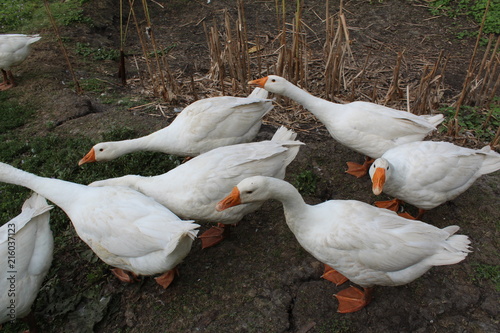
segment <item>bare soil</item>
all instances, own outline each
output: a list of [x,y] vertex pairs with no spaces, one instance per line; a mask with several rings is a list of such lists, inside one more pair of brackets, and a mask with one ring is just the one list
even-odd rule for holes
[[[104,266],[102,276],[91,288],[80,290],[82,280],[88,278],[92,265],[79,266],[74,263],[86,258],[85,254],[63,249],[56,250],[55,261],[68,261],[68,270],[56,272],[57,278],[44,286],[35,313],[43,332],[400,332],[494,332],[499,330],[499,283],[480,276],[479,269],[485,265],[499,266],[500,174],[496,173],[481,178],[462,196],[427,213],[422,220],[439,227],[457,224],[471,238],[474,251],[461,264],[433,268],[421,278],[405,286],[376,288],[373,302],[361,311],[350,314],[336,313],[337,302],[333,295],[347,285],[338,287],[320,278],[323,266],[299,246],[286,224],[280,204],[272,201],[265,203],[261,210],[245,217],[232,231],[230,238],[212,248],[201,250],[199,241],[195,242],[192,251],[179,268],[180,274],[171,287],[163,291],[151,278],[144,278],[141,283],[126,285],[114,278]],[[132,54],[141,55],[132,25],[126,45],[129,85],[122,87],[117,76],[118,63],[111,61],[92,61],[75,53],[76,42],[88,43],[90,47],[119,48],[119,14],[117,1],[96,1],[87,4],[86,13],[92,17],[94,26],[80,25],[60,28],[68,43],[70,55],[78,80],[98,79],[106,84],[104,92],[87,91],[76,95],[68,68],[52,31],[42,31],[43,39],[35,45],[33,54],[14,72],[19,80],[17,96],[38,106],[35,120],[19,130],[29,135],[87,136],[98,142],[111,127],[128,126],[142,135],[166,126],[175,115],[174,107],[183,107],[195,99],[189,84],[191,76],[195,78],[198,98],[217,95],[217,83],[204,90],[210,68],[209,55],[203,23],[221,22],[226,9],[235,18],[237,14],[236,0],[193,1],[161,1],[149,3],[151,17],[159,45],[176,45],[169,53],[169,64],[183,90],[176,101],[167,103],[153,96],[148,88],[140,85]],[[460,91],[475,40],[455,38],[457,31],[477,28],[473,23],[430,14],[425,1],[386,0],[382,1],[351,0],[343,5],[351,35],[353,55],[361,65],[368,54],[381,75],[370,81],[384,89],[390,79],[398,52],[405,51],[401,71],[402,87],[418,81],[424,64],[432,64],[443,49],[449,56],[444,83],[446,97],[450,99]],[[296,176],[305,170],[311,170],[318,180],[315,191],[304,198],[311,204],[331,199],[354,199],[370,203],[375,202],[368,177],[357,179],[344,173],[346,161],[362,161],[363,157],[336,143],[321,124],[294,105],[291,110],[278,104],[266,121],[258,140],[268,139],[280,123],[280,113],[289,113],[289,119],[299,114],[302,120],[284,124],[297,130],[305,145],[289,168],[287,179],[293,182]],[[274,1],[247,0],[244,5],[249,39],[266,34],[271,42],[278,34]],[[305,0],[303,16],[314,62],[321,62],[321,51],[324,41],[324,0]],[[104,103],[109,96],[138,105],[153,102],[162,106],[163,110],[138,108],[125,110],[120,102]],[[319,82],[324,79],[318,66],[311,66],[310,81]],[[479,142],[463,139],[457,143],[480,146]],[[311,93],[323,97],[324,92],[311,86]],[[332,12],[338,11],[339,1],[331,1]],[[340,99],[348,100],[353,98],[346,92]],[[266,50],[271,53],[272,41]],[[92,172],[90,167],[80,172]],[[366,99],[364,95],[353,99]]]

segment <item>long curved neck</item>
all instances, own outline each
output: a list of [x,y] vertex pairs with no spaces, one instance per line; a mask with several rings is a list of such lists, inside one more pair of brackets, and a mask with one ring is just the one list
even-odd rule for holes
[[299,227],[304,226],[303,220],[308,210],[309,205],[307,205],[298,191],[294,186],[287,182],[276,178],[269,178],[269,192],[271,198],[280,201],[283,205],[286,221],[291,230],[295,232]]
[[175,154],[176,146],[176,136],[172,129],[168,126],[164,128],[148,135],[137,138],[125,140],[108,142],[108,145],[113,145],[113,149],[118,157],[129,153],[140,151],[163,151]]
[[0,162],[0,182],[23,186],[33,190],[54,203],[63,209],[68,206],[68,204],[77,200],[81,193],[78,189],[85,188],[85,186],[61,180],[49,178],[41,177]]
[[324,116],[331,116],[334,111],[342,109],[342,104],[334,103],[312,95],[306,91],[296,86],[289,82],[283,95],[295,101],[303,106],[317,117],[320,121],[324,122]]
[[98,181],[93,182],[90,186],[125,186],[140,191],[142,187],[150,188],[154,188],[155,181],[155,177],[147,177],[136,175],[127,175],[119,177],[106,179]]

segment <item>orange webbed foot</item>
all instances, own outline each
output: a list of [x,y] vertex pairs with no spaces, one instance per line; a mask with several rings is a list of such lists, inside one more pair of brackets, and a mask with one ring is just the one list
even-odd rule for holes
[[333,283],[337,286],[338,286],[348,281],[348,279],[340,273],[328,265],[325,264],[325,267],[323,275],[321,277]]
[[373,204],[376,204],[374,205],[380,208],[385,208],[389,210],[397,212],[399,209],[402,203],[402,201],[398,199],[395,198],[395,199],[384,201],[377,201]]
[[372,288],[364,288],[364,292],[358,288],[352,286],[348,288],[341,291],[335,295],[339,302],[337,312],[342,313],[350,313],[355,312],[360,310],[370,303],[371,300]]
[[12,84],[6,84],[4,83],[0,85],[0,91],[4,91],[12,88],[16,85]]
[[227,238],[229,234],[230,226],[219,223],[217,225],[204,232],[203,234],[199,236],[202,242],[202,249],[214,246],[220,243],[223,239]]
[[374,159],[367,157],[365,157],[365,161],[362,165],[354,162],[347,162],[348,170],[345,172],[358,178],[360,178],[366,175],[371,165],[374,161]]
[[178,270],[179,269],[175,268],[171,270],[170,270],[159,276],[155,278],[156,282],[165,289],[172,283],[176,275],[179,275]]
[[[139,281],[138,277],[135,273],[131,272],[128,272],[122,269],[118,268],[115,268],[111,269],[111,271],[119,280],[123,282],[132,283],[138,281]],[[131,276],[132,274],[132,278]]]

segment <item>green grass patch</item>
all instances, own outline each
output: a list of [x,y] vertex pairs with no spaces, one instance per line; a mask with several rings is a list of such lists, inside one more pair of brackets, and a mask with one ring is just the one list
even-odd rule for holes
[[[458,115],[459,135],[472,135],[479,140],[485,143],[491,142],[494,138],[497,130],[500,125],[500,105],[496,105],[492,104],[489,110],[478,109],[470,106],[462,106]],[[445,118],[444,124],[448,123],[454,118],[455,112],[455,108],[450,107],[446,107],[439,110],[444,114]],[[440,126],[440,132],[448,131],[447,130],[446,126]],[[489,112],[491,112],[491,116],[487,122]]]
[[293,183],[293,184],[299,191],[302,195],[311,195],[315,193],[317,185],[318,177],[310,170],[305,170],[295,176]]
[[[464,16],[474,20],[479,25],[482,21],[488,0],[436,0],[429,3],[430,5],[432,14],[437,15],[444,14],[449,17],[456,18],[454,17]],[[492,33],[496,34],[500,34],[500,1],[491,0],[489,8],[486,18],[483,33],[488,34]]]
[[22,126],[27,123],[34,113],[34,108],[28,105],[21,105],[15,101],[10,101],[8,92],[3,92],[5,93],[0,95],[0,106],[2,117],[0,124],[0,135],[7,132],[7,131],[15,129]]
[[[95,163],[78,166],[78,162],[90,149],[96,143],[85,137],[63,137],[56,135],[50,135],[43,137],[21,138],[9,133],[0,137],[0,161],[29,172],[45,177],[61,179],[82,184],[87,184],[97,180],[122,176],[128,174],[137,174],[147,176],[162,174],[180,164],[181,158],[162,153],[148,152],[139,152],[130,154],[109,162]],[[2,199],[0,204],[1,212],[0,225],[19,214],[23,201],[28,198],[29,191],[19,186],[0,183],[0,195]],[[103,136],[104,141],[114,141],[137,137],[136,132],[128,128],[114,128]],[[64,221],[54,222],[67,225],[67,218],[63,216]]]
[[87,79],[83,79],[79,81],[80,87],[86,92],[92,92],[96,93],[103,92],[106,88],[107,84],[103,81],[96,78],[91,78]]
[[[50,21],[42,0],[2,0],[0,3],[0,26],[3,31],[7,32],[12,31],[24,33],[30,33],[45,28],[50,27]],[[88,0],[70,0],[62,1],[50,0],[50,9],[55,20],[58,25],[69,25],[77,22],[91,24],[91,20],[83,14],[83,6]]]
[[474,271],[474,275],[473,280],[477,282],[488,280],[494,284],[496,291],[500,291],[500,265],[495,265],[481,264],[477,263],[472,265]]
[[83,43],[77,42],[75,50],[77,54],[81,55],[95,61],[104,60],[113,60],[115,61],[119,59],[119,50],[106,48],[92,48],[89,43]]

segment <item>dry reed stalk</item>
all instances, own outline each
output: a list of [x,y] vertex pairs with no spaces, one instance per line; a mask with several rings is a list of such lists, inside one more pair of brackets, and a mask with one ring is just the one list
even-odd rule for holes
[[498,128],[495,136],[490,144],[491,149],[492,148],[496,148],[500,143],[500,125]]
[[482,34],[484,27],[486,16],[488,12],[491,0],[488,0],[483,16],[473,52],[467,71],[466,77],[463,84],[462,90],[457,101],[455,105],[455,113],[453,118],[450,122],[448,126],[448,135],[457,135],[459,131],[458,115],[459,115],[460,108],[463,104],[469,90],[470,85],[473,75],[473,70],[475,59]]
[[441,69],[440,74],[438,74],[438,70],[444,57],[444,52],[441,51],[436,61],[428,73],[428,65],[425,65],[419,85],[415,88],[416,94],[413,109],[413,113],[419,115],[431,112],[424,112],[428,109],[431,110],[435,108],[439,105],[441,84],[443,79],[443,74],[447,63],[447,59],[445,59],[444,64]]
[[479,95],[480,96],[483,89],[486,85],[483,80],[484,76],[483,72],[485,71],[488,72],[487,68],[489,64],[487,60],[490,50],[493,38],[493,34],[490,34],[488,41],[488,43],[481,62],[479,66],[478,72],[476,75],[475,80],[477,83],[476,85],[481,87],[481,89],[476,89],[475,94],[469,94],[469,101],[478,100]]
[[123,0],[120,0],[119,8],[120,22],[120,52],[119,65],[118,76],[121,80],[123,86],[124,84],[124,87],[127,83],[127,79],[125,61],[124,43],[125,39],[125,34],[123,30]]
[[[341,0],[337,23],[337,28],[335,29],[334,17],[331,15],[326,18],[326,39],[324,47],[325,59],[325,69],[324,71],[326,99],[333,99],[336,93],[341,90],[342,84],[344,89],[348,89],[348,81],[345,75],[345,63],[348,58],[353,61],[354,60],[350,46],[350,39],[347,25],[345,17],[343,13],[343,3]],[[329,13],[328,6],[326,12]],[[329,4],[327,1],[327,7]]]
[[[152,47],[156,65],[156,72],[160,78],[159,83],[157,87],[159,95],[162,96],[165,101],[170,101],[175,100],[176,96],[174,92],[177,88],[175,82],[171,73],[169,67],[166,57],[161,51],[162,59],[160,59],[160,54],[158,46],[156,42],[153,26],[151,22],[149,12],[149,8],[146,0],[142,0],[143,8],[147,26],[146,28]],[[169,85],[167,87],[166,81],[168,80]]]
[[224,12],[224,26],[223,43],[221,40],[221,35],[216,27],[216,22],[209,28],[203,23],[209,50],[211,64],[209,73],[209,77],[220,85],[223,95],[225,95],[226,77],[227,73],[230,78],[226,85],[231,86],[233,91],[242,90],[246,92],[248,91],[247,83],[250,76],[250,61],[247,36],[244,8],[242,0],[238,0],[238,17],[233,27],[230,14],[226,9]]
[[238,77],[240,73],[241,68],[239,68],[238,58],[238,54],[237,45],[238,41],[233,39],[233,35],[232,30],[229,13],[226,8],[224,11],[225,25],[225,38],[224,59],[227,64],[227,68],[229,73],[229,77]]
[[[281,0],[281,8],[279,5],[277,0],[275,2],[276,4],[278,29],[276,30],[280,31],[279,38],[280,45],[278,51],[278,57],[275,65],[275,69],[274,73],[281,76],[285,76],[285,68],[287,48],[286,31],[287,31],[286,24],[286,4],[285,0]],[[280,18],[280,7],[281,9],[281,21]]]
[[401,88],[399,86],[399,75],[401,64],[401,63],[403,56],[403,52],[399,51],[397,56],[396,65],[394,68],[393,73],[393,77],[387,93],[386,95],[383,103],[384,105],[391,101],[395,100],[399,100],[403,98],[403,92]]
[[83,91],[76,76],[71,63],[66,49],[63,43],[59,29],[52,14],[48,0],[44,0],[44,6],[52,26],[54,30],[57,37],[58,42],[60,46],[64,56],[70,72],[74,83],[75,85],[75,90],[77,94],[81,94]]
[[224,81],[224,77],[225,69],[223,58],[223,53],[221,47],[221,42],[219,37],[219,33],[216,27],[214,21],[214,25],[208,29],[204,21],[203,26],[205,31],[206,37],[208,44],[210,60],[211,64],[209,72],[209,78],[214,81],[217,81],[220,86],[222,90],[222,94],[225,95]]
[[[491,92],[491,94],[488,98],[488,101],[492,101],[500,84],[500,75],[498,75],[494,86]],[[495,107],[490,107],[489,110],[488,114],[482,126],[483,129],[486,128],[492,116],[492,115],[494,108]],[[495,70],[496,68],[498,66],[495,66]]]
[[[131,15],[130,17],[133,19],[139,39],[144,58],[145,60],[147,71],[153,83],[153,88],[156,84],[155,83],[155,77],[153,74],[150,62],[149,61],[147,45],[141,32],[141,29],[139,25],[138,20],[135,13],[134,6],[134,0],[129,0],[130,11]],[[146,81],[142,80],[141,81],[143,84],[144,88],[145,82]],[[136,65],[139,70],[139,67],[136,59]]]
[[488,107],[491,100],[488,97],[489,91],[494,90],[495,78],[497,78],[500,73],[497,73],[498,63],[498,51],[500,43],[500,36],[498,37],[494,48],[491,52],[491,57],[487,57],[490,52],[490,47],[492,43],[493,35],[490,35],[489,42],[482,60],[478,73],[474,79],[474,83],[476,84],[475,94],[470,94],[467,103],[469,104],[473,104],[478,107]]
[[296,0],[296,10],[293,21],[292,40],[292,46],[290,54],[290,58],[288,60],[287,67],[289,67],[290,78],[294,83],[301,82],[304,89],[307,89],[307,82],[305,79],[305,72],[304,67],[308,65],[304,60],[304,50],[306,46],[305,35],[303,32],[302,16],[303,6],[303,0]]
[[248,87],[247,83],[250,78],[250,62],[248,44],[248,38],[246,21],[243,0],[238,0],[238,12],[237,29],[239,56],[241,68],[242,68],[241,77],[238,78],[241,84],[244,91],[248,91]]

